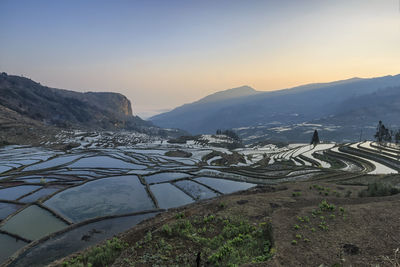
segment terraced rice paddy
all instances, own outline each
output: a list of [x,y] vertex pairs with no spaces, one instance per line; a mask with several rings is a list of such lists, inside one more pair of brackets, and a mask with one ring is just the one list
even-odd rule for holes
[[[145,144],[132,148],[122,147],[111,149],[78,149],[66,152],[31,147],[11,146],[0,149],[0,262],[6,262],[12,266],[33,266],[47,263],[86,247],[127,229],[145,219],[165,210],[249,188],[262,184],[274,184],[288,181],[305,180],[344,180],[364,174],[378,174],[397,173],[400,168],[398,157],[400,150],[395,145],[383,146],[369,142],[342,145],[330,144],[321,144],[314,147],[303,144],[296,144],[283,148],[278,148],[273,146],[238,149],[233,152],[223,148],[203,147],[191,145]],[[221,167],[218,162],[234,153],[238,154],[244,160]],[[189,158],[167,157],[165,152],[180,149],[192,154]],[[207,158],[206,156],[214,151],[219,154]]]

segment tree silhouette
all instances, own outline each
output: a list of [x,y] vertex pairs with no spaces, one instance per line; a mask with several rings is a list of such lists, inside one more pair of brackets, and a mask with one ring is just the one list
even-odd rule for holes
[[398,130],[395,134],[395,140],[396,144],[398,144],[400,140],[400,130]]
[[321,143],[320,142],[317,130],[315,130],[311,140],[310,144],[314,145],[314,148],[317,144]]
[[377,130],[374,136],[379,144],[380,143],[383,141],[387,142],[391,142],[392,140],[392,135],[391,131],[387,128],[386,128],[382,122],[383,121],[379,121],[377,128]]
[[233,139],[238,142],[241,142],[241,140],[239,136],[238,137],[237,133],[232,130],[226,130],[224,131],[220,129],[217,129],[216,132],[217,135],[225,135]]

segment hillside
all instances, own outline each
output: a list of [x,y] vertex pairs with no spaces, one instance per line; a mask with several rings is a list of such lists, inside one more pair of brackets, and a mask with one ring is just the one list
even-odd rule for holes
[[[261,137],[271,136],[270,128],[282,127],[311,122],[324,119],[326,125],[330,123],[328,118],[338,115],[334,125],[329,126],[341,127],[342,123],[339,119],[339,114],[343,113],[343,106],[351,108],[355,105],[361,105],[362,101],[361,96],[368,95],[373,93],[380,94],[380,90],[390,87],[400,86],[400,75],[366,79],[355,78],[347,80],[321,84],[312,84],[283,90],[246,95],[233,98],[219,97],[219,100],[208,102],[199,101],[179,107],[171,111],[149,118],[152,122],[159,126],[181,128],[194,134],[201,133],[213,133],[216,129],[245,128],[257,127],[257,131],[252,130],[241,134],[244,138],[255,135]],[[303,137],[297,139],[298,133],[293,134],[295,138],[285,135],[284,131],[279,131],[279,137],[291,141],[305,141]],[[366,121],[376,121],[373,112],[369,112],[364,115],[372,117]],[[374,110],[375,106],[370,106],[368,110]],[[359,133],[359,127],[355,132]],[[310,129],[306,129],[302,132],[306,132]],[[382,114],[387,113],[382,110]],[[222,91],[219,95],[223,95]]]
[[328,119],[334,123],[340,123],[344,125],[354,124],[354,122],[365,125],[369,125],[382,119],[389,125],[400,126],[398,119],[398,114],[400,114],[400,86],[378,90],[375,92],[357,97],[353,97],[343,102],[338,108],[335,115]]
[[284,142],[309,142],[314,129],[318,129],[321,139],[327,141],[346,142],[372,139],[376,131],[376,125],[379,120],[383,120],[385,125],[389,126],[390,129],[397,130],[400,126],[398,119],[398,115],[400,112],[400,86],[378,90],[375,92],[359,96],[353,96],[339,104],[332,113],[332,115],[326,116],[304,123],[282,124],[277,122],[269,125],[237,128],[235,130],[245,141],[250,142],[270,140]]
[[212,94],[205,97],[193,103],[194,104],[203,104],[213,102],[224,101],[236,98],[245,97],[255,95],[260,93],[262,92],[257,91],[251,87],[247,86],[244,86],[240,87],[229,89]]
[[22,116],[50,125],[62,126],[63,127],[77,125],[87,127],[107,129],[130,128],[134,128],[138,126],[149,126],[150,124],[137,117],[132,116],[132,110],[130,101],[125,96],[115,93],[97,93],[92,92],[82,93],[46,87],[25,77],[13,76],[3,73],[0,77],[0,105],[16,112]]
[[0,142],[5,143],[28,144],[36,144],[48,141],[62,129],[100,130],[115,131],[123,130],[136,131],[152,135],[175,136],[184,132],[166,130],[156,127],[150,122],[145,121],[137,116],[132,115],[131,102],[122,94],[107,92],[89,92],[83,93],[47,87],[28,78],[0,73]]

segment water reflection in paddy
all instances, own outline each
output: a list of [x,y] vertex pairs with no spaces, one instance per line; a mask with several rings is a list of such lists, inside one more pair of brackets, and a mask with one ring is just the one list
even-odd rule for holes
[[32,205],[18,213],[9,219],[5,224],[0,227],[1,230],[18,235],[24,238],[31,240],[36,240],[46,235],[57,231],[67,227],[67,224],[56,217],[48,211],[39,207],[35,205]]
[[20,186],[10,187],[2,189],[0,189],[0,199],[7,200],[15,200],[20,197],[37,189],[41,187],[40,186],[32,185],[22,185]]
[[48,200],[44,204],[60,213],[71,220],[77,222],[101,216],[129,213],[138,211],[154,209],[155,205],[147,193],[144,187],[139,181],[137,176],[132,175],[106,178],[88,182],[82,185],[71,188],[61,192]]
[[132,163],[125,162],[125,161],[110,157],[106,156],[97,156],[95,157],[83,158],[72,164],[67,167],[74,168],[116,168],[137,169],[143,169],[148,168],[145,166]]
[[254,184],[243,182],[239,182],[230,180],[213,178],[205,177],[201,177],[193,179],[212,188],[224,194],[228,194],[234,192],[247,189],[256,186],[256,184]]
[[192,176],[191,175],[184,173],[166,172],[162,172],[164,173],[159,173],[145,177],[146,182],[149,183],[156,183],[174,180],[177,179],[188,177]]
[[191,195],[195,200],[206,199],[211,198],[219,195],[211,190],[195,182],[188,180],[182,180],[184,181],[179,181],[174,183],[185,192]]
[[8,203],[4,203],[0,202],[0,221],[4,219],[11,214],[16,211],[21,207],[20,205]]
[[64,156],[57,157],[48,161],[29,166],[24,169],[24,171],[29,171],[41,169],[46,169],[51,168],[62,165],[66,164],[75,160],[83,156],[80,154],[76,155]]
[[19,202],[26,203],[34,202],[39,199],[45,197],[54,193],[61,189],[59,188],[52,188],[48,187],[50,188],[44,188],[39,190],[34,193],[22,198],[23,199],[19,199]]
[[12,167],[4,165],[1,165],[0,168],[0,173],[2,173],[12,169]]
[[174,186],[168,183],[163,183],[165,184],[158,184],[150,186],[150,188],[153,193],[158,201],[160,208],[166,208],[166,209],[180,206],[188,204],[193,202],[193,199],[182,191],[177,188]]
[[17,261],[13,262],[10,266],[31,266],[42,266],[48,264],[53,261],[88,247],[129,229],[143,220],[154,216],[158,213],[149,213],[147,214],[130,216],[108,219],[88,224],[71,230],[65,233],[61,234],[33,247],[22,254]]
[[4,261],[19,249],[28,244],[29,243],[24,242],[6,234],[4,234],[0,233],[0,263]]

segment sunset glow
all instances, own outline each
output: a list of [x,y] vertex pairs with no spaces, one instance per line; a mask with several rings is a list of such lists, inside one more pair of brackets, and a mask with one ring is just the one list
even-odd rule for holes
[[83,91],[111,91],[123,93],[132,101],[134,113],[145,117],[198,99],[216,91],[246,85],[261,91],[281,89],[314,82],[326,82],[356,77],[375,77],[400,73],[400,13],[398,0],[319,1],[109,1],[25,1],[3,0],[0,4],[0,22],[2,26],[0,48],[0,70],[12,74],[26,76],[52,87]]

